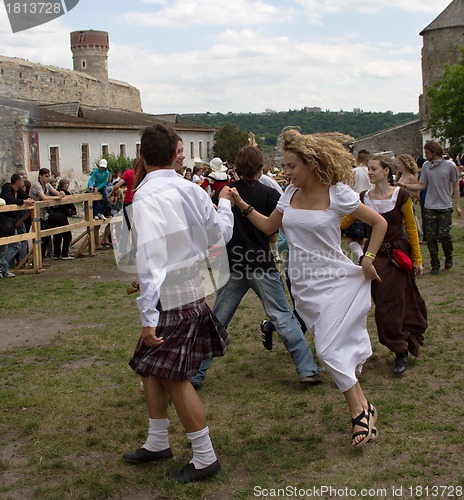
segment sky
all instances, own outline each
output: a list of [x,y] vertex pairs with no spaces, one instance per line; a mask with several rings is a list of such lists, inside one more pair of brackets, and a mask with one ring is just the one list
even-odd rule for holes
[[79,0],[78,4],[63,16],[40,26],[16,33],[12,32],[4,5],[0,5],[0,54],[72,70],[72,54],[70,48],[70,32],[90,29],[108,31],[110,43],[108,65],[110,78],[127,82],[141,90],[143,112],[156,114],[175,113],[261,113],[268,109],[279,111],[298,110],[308,106],[334,111],[360,109],[366,112],[418,112],[418,98],[422,90],[421,63],[422,31],[450,4],[452,0]]

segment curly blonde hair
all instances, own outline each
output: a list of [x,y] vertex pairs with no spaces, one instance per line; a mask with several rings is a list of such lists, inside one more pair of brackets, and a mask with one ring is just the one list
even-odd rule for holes
[[402,154],[397,157],[397,161],[401,161],[401,162],[405,167],[407,171],[413,175],[416,175],[418,171],[418,167],[416,162],[412,156],[408,154]]
[[314,172],[321,184],[326,185],[331,185],[341,182],[350,185],[354,183],[354,175],[352,169],[354,162],[354,158],[343,146],[340,141],[340,134],[320,133],[322,134],[302,134],[297,130],[293,128],[288,128],[283,131],[278,140],[278,146],[282,151],[294,153],[306,166],[315,165]]

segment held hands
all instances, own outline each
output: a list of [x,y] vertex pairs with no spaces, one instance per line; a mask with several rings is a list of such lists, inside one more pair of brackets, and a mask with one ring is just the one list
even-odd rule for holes
[[229,190],[234,199],[237,206],[240,209],[246,208],[248,205],[243,200],[240,196],[236,188],[229,188]]
[[163,343],[164,339],[161,337],[157,337],[156,334],[156,327],[143,327],[142,330],[141,336],[142,340],[146,346],[151,347],[155,347]]
[[227,186],[224,186],[220,192],[219,195],[219,199],[223,198],[227,199],[231,202],[232,206],[234,205],[236,201],[233,192],[231,191],[236,189],[234,188],[232,188],[232,189]]

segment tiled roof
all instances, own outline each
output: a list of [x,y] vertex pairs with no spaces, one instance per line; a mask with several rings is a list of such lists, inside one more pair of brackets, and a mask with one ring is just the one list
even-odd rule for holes
[[464,27],[464,0],[453,0],[440,15],[425,28],[421,31],[420,35],[426,32],[438,29],[450,28],[459,27]]
[[169,120],[161,119],[157,115],[120,110],[88,107],[75,102],[49,105],[41,105],[33,102],[0,97],[0,105],[23,110],[29,113],[30,125],[39,127],[86,128],[97,128],[138,129],[157,123],[168,123],[179,131],[200,131],[213,132],[215,128],[179,121],[176,117]]

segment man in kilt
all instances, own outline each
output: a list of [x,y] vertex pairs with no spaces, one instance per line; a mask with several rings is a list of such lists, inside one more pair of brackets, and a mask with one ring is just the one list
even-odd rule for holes
[[200,273],[200,263],[208,257],[208,248],[229,241],[233,230],[232,199],[228,189],[224,189],[216,211],[209,196],[201,187],[178,176],[173,166],[179,137],[173,128],[158,124],[144,130],[141,137],[140,155],[147,173],[137,187],[133,201],[133,216],[136,245],[136,255],[140,294],[137,300],[142,324],[142,332],[129,365],[143,378],[144,394],[149,416],[148,436],[143,446],[132,453],[124,453],[123,458],[127,462],[136,464],[172,458],[173,454],[169,444],[168,429],[168,404],[171,399],[192,446],[193,458],[184,468],[169,472],[169,478],[185,483],[208,478],[220,471],[220,465],[212,446],[203,405],[188,378],[197,372],[203,358],[225,355],[228,345],[228,334],[206,304],[203,277]]

